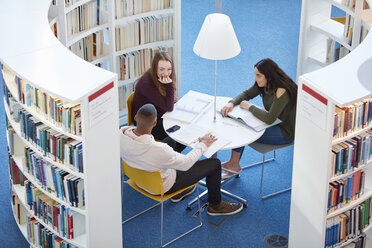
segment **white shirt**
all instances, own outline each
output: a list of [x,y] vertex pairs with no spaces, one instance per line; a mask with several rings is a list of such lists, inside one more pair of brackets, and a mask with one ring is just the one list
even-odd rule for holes
[[154,137],[150,134],[147,134],[138,136],[132,131],[136,127],[127,126],[120,129],[120,156],[126,163],[132,167],[148,171],[160,171],[161,176],[163,183],[164,192],[166,192],[174,185],[176,178],[176,170],[186,171],[192,167],[193,165],[202,155],[206,151],[207,147],[204,143],[197,144],[195,148],[187,154],[182,154],[174,151],[168,144],[155,141]]

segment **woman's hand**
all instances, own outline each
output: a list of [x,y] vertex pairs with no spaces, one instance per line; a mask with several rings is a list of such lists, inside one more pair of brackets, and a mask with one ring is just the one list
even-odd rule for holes
[[249,109],[252,104],[245,100],[243,100],[240,104],[240,108],[244,109],[249,110]]
[[227,103],[221,110],[221,113],[223,117],[226,117],[229,112],[231,112],[234,107],[234,104],[231,102]]
[[163,84],[167,84],[172,83],[172,79],[168,76],[170,75],[164,76],[164,74],[162,74],[162,75],[158,80]]

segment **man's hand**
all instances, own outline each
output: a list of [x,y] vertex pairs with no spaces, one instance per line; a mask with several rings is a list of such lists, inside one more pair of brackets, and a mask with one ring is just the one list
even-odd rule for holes
[[240,103],[240,108],[244,109],[249,110],[249,109],[252,104],[245,100]]
[[170,75],[167,76],[164,76],[164,74],[162,74],[162,75],[158,80],[163,84],[167,84],[172,83],[172,79],[168,76]]
[[203,137],[199,138],[199,142],[202,142],[203,143],[208,147],[218,139],[215,136],[211,135],[204,135]]
[[231,102],[227,103],[221,110],[221,113],[223,117],[226,117],[229,112],[231,112],[234,107],[234,104]]

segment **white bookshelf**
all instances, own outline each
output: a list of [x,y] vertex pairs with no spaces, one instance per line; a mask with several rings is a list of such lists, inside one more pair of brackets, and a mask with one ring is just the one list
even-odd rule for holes
[[[317,70],[333,62],[334,48],[330,48],[329,42],[334,41],[338,43],[345,48],[340,48],[346,53],[341,53],[340,57],[356,48],[360,42],[360,35],[362,23],[361,21],[363,10],[363,4],[365,0],[355,0],[355,6],[353,7],[345,5],[345,0],[303,0],[302,5],[299,46],[297,72],[297,82],[300,75]],[[345,25],[335,20],[331,19],[331,10],[333,6],[345,12],[346,15],[350,15],[354,21],[351,26],[352,30],[351,36],[351,41],[346,38],[344,34]],[[332,52],[327,53],[330,49]]]
[[[365,68],[370,68],[371,62],[372,35],[368,35],[349,55],[331,64],[314,71],[300,76],[298,82],[298,95],[293,169],[289,237],[289,247],[293,248],[298,247],[307,248],[324,247],[325,243],[326,222],[328,218],[344,212],[371,196],[372,182],[371,161],[367,162],[362,168],[366,171],[365,192],[360,198],[333,213],[327,215],[328,191],[329,183],[336,179],[331,177],[331,164],[332,160],[331,151],[333,145],[362,133],[371,128],[371,125],[342,138],[333,139],[334,118],[335,106],[344,107],[372,96],[372,91],[367,88],[371,81],[372,71]],[[371,230],[369,226],[366,230],[367,238],[367,247],[371,247]],[[315,96],[306,92],[304,85],[316,92]]]
[[[12,1],[0,0],[0,32],[4,34],[0,42],[0,61],[9,71],[9,75],[4,75],[4,79],[13,95],[17,95],[14,79],[14,74],[49,95],[70,103],[79,103],[81,108],[81,114],[82,136],[69,134],[60,129],[30,108],[23,106],[31,115],[52,129],[62,133],[67,136],[79,140],[83,143],[83,154],[84,172],[77,172],[69,167],[50,160],[49,162],[71,174],[84,180],[84,189],[85,207],[80,209],[72,206],[67,202],[44,190],[35,177],[26,172],[24,173],[31,183],[43,192],[49,198],[74,210],[79,214],[84,216],[83,228],[84,234],[65,241],[79,247],[122,247],[121,187],[119,145],[117,133],[118,123],[118,108],[116,104],[111,104],[109,109],[102,105],[103,117],[96,116],[97,102],[104,99],[111,103],[118,102],[117,89],[118,83],[116,74],[99,68],[79,58],[73,54],[56,39],[50,28],[49,21],[56,21],[55,17],[48,15],[50,0],[29,1],[25,0],[18,0]],[[16,131],[17,140],[15,149],[19,151],[26,145],[31,147],[36,152],[36,148]],[[14,190],[26,209],[24,187],[17,185],[12,185]],[[24,168],[22,154],[18,154],[13,157],[20,169]],[[19,130],[16,123],[6,109],[10,125]],[[57,232],[44,223],[51,232],[59,236]],[[42,223],[42,220],[33,215],[33,210],[28,213]],[[44,159],[49,160],[43,153],[39,153]],[[25,234],[24,226],[20,226],[21,231]]]
[[[105,38],[109,45],[105,45],[103,54],[89,62],[93,64],[104,63],[109,66],[106,69],[118,74],[120,80],[120,69],[119,56],[138,52],[145,49],[163,49],[172,48],[173,52],[173,57],[177,78],[177,95],[180,96],[181,74],[181,0],[172,0],[173,4],[171,8],[163,8],[163,4],[167,1],[159,0],[133,0],[133,4],[131,1],[107,0],[100,0],[100,8],[105,8],[107,19],[104,23],[67,37],[67,25],[66,16],[77,8],[96,1],[97,0],[89,0],[71,1],[71,5],[66,7],[64,1],[57,0],[58,18],[58,33],[60,41],[67,47],[68,47],[97,31],[106,30]],[[121,50],[116,50],[116,38],[115,29],[128,25],[139,20],[154,17],[163,17],[166,16],[173,16],[172,39],[162,40],[152,42],[129,47]],[[139,75],[135,75],[125,80],[121,80],[118,88],[119,96],[119,121],[120,125],[125,124],[127,114],[126,103],[126,99],[133,90],[133,85],[136,79],[138,79]],[[120,16],[116,17],[121,13],[118,7],[125,4],[123,3],[128,3],[128,8],[133,5],[138,6],[148,3],[152,8],[147,11],[134,11],[133,15]],[[50,12],[55,12],[55,10],[50,9]]]

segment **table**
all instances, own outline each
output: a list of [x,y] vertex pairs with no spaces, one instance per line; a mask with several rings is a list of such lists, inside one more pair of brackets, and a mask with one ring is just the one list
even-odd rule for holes
[[[263,135],[264,131],[257,132],[250,128],[232,119],[227,117],[222,117],[221,113],[217,113],[216,118],[216,122],[213,121],[214,111],[213,102],[200,116],[193,124],[184,123],[180,121],[169,118],[163,118],[163,125],[165,130],[172,126],[176,124],[182,127],[180,130],[190,125],[197,125],[207,130],[212,131],[225,138],[232,141],[221,149],[224,150],[231,149],[240,147],[245,146],[255,141]],[[221,188],[221,193],[230,197],[240,202],[245,206],[247,206],[246,200],[231,193]],[[219,96],[221,97],[217,97],[217,110],[226,104],[231,98],[227,97],[223,97]],[[180,137],[173,139],[182,144],[187,145]],[[188,208],[190,208],[192,204],[196,202],[196,198],[188,204]],[[207,189],[199,196],[201,197],[207,193]],[[171,138],[176,133],[167,133]],[[202,181],[199,183],[205,186],[205,182]],[[214,98],[211,96],[212,102]],[[226,180],[221,183],[227,182]]]

